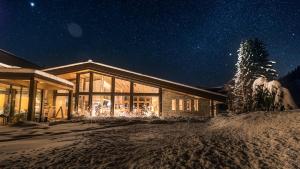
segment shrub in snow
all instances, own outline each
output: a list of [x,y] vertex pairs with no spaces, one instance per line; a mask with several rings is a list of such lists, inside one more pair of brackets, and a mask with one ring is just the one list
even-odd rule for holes
[[256,79],[253,83],[252,89],[253,93],[252,92],[253,102],[252,109],[255,110],[273,111],[276,110],[293,109],[297,108],[297,107],[290,94],[288,90],[282,86],[280,82],[275,80],[269,81],[265,77],[261,77]]

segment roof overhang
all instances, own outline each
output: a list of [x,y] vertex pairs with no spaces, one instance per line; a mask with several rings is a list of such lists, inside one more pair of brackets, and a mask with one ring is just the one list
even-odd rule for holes
[[108,74],[110,74],[117,77],[127,78],[135,81],[145,83],[164,88],[181,92],[202,97],[210,99],[213,99],[221,102],[225,102],[227,98],[227,96],[216,92],[209,91],[204,89],[198,88],[175,82],[151,76],[146,75],[139,73],[116,67],[108,65],[107,65],[89,60],[89,61],[85,62],[81,62],[73,64],[49,68],[42,70],[44,71],[55,75],[59,75],[67,73],[75,72],[85,70],[92,70]]
[[40,79],[46,82],[47,82],[61,86],[62,86],[67,89],[72,89],[74,88],[74,84],[71,82],[67,80],[63,79],[51,74],[41,71],[33,69],[21,68],[0,68],[0,79],[20,80],[29,80],[33,78],[36,79]]

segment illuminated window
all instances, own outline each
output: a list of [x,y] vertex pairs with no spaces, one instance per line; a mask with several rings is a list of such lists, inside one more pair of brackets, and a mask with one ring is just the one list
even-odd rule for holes
[[68,96],[57,96],[55,102],[56,100],[55,107],[55,118],[61,119],[65,119],[67,118],[68,106]]
[[199,104],[197,99],[195,99],[194,102],[194,111],[198,111],[199,109]]
[[36,92],[35,105],[35,119],[36,121],[40,118],[41,108],[42,95],[42,91],[39,89],[38,88]]
[[115,79],[115,92],[118,93],[130,93],[130,82],[125,80],[119,79]]
[[134,101],[133,110],[136,116],[158,116],[159,108],[159,98],[155,96],[134,96]]
[[80,95],[78,101],[78,111],[76,115],[79,116],[90,116],[89,107],[89,99],[88,95]]
[[183,108],[183,99],[179,99],[179,110],[181,110],[182,112]]
[[106,76],[94,73],[93,76],[93,92],[111,92],[111,77]]
[[0,85],[0,115],[3,114],[7,115],[8,117],[10,110],[9,94],[9,90],[10,86],[9,85],[1,84]]
[[159,89],[154,87],[149,86],[137,83],[134,83],[134,93],[159,93]]
[[186,103],[186,109],[187,111],[191,111],[191,100],[187,100]]
[[176,111],[176,99],[172,99],[172,110],[175,111]]
[[114,116],[118,117],[119,116],[129,116],[130,108],[130,96],[115,96],[114,109]]
[[93,96],[92,109],[92,117],[109,117],[111,113],[111,96],[106,96],[98,95],[100,96],[95,95],[97,96]]
[[83,74],[80,74],[80,87],[79,89],[81,89],[78,91],[83,92],[89,92],[89,78],[90,80],[89,74],[91,73],[87,73]]

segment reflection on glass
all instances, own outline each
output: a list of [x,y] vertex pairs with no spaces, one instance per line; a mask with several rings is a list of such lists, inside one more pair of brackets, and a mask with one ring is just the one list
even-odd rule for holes
[[115,92],[118,93],[130,93],[130,82],[125,80],[119,79],[115,79]]
[[111,77],[106,76],[94,73],[93,76],[93,91],[96,92],[111,92]]
[[92,112],[91,116],[94,117],[109,117],[111,114],[111,97],[109,96],[104,96],[98,95],[100,96],[93,96],[92,108]]
[[78,105],[78,109],[77,116],[90,116],[89,108],[88,99],[89,101],[88,96],[89,95],[81,95],[79,96]]
[[0,115],[2,114],[8,116],[10,111],[9,93],[10,87],[9,85],[1,84],[0,85]]
[[187,111],[191,111],[191,100],[189,99],[187,100],[186,101],[186,109]]
[[119,117],[119,116],[123,116],[125,117],[130,116],[130,96],[115,96],[114,111],[114,116]]
[[61,119],[65,119],[67,118],[68,106],[68,96],[56,96],[55,112],[55,118]]
[[197,99],[194,99],[194,111],[198,111],[199,109],[199,103]]
[[20,116],[23,116],[26,120],[26,117],[28,110],[29,94],[29,90],[28,88],[24,88],[23,86],[22,91],[21,101],[20,104],[21,102],[19,110],[20,108],[20,114],[24,114]]
[[35,106],[35,119],[37,122],[40,117],[41,109],[41,101],[42,97],[41,99],[42,93],[41,95],[41,90],[37,89],[36,95]]
[[182,112],[183,108],[183,99],[179,99],[179,110],[181,110]]
[[89,73],[84,73],[86,74],[80,74],[80,84],[79,91],[82,92],[89,92],[89,82],[90,76],[89,78]]
[[134,96],[133,114],[134,112],[136,115],[137,116],[159,116],[159,97],[155,96]]
[[134,83],[134,93],[159,93],[159,89],[154,87],[149,86],[137,83]]

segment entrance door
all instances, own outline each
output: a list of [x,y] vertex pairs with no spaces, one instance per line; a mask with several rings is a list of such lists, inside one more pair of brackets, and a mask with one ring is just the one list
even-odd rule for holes
[[68,96],[56,96],[55,109],[55,118],[62,119],[67,119],[68,105]]

